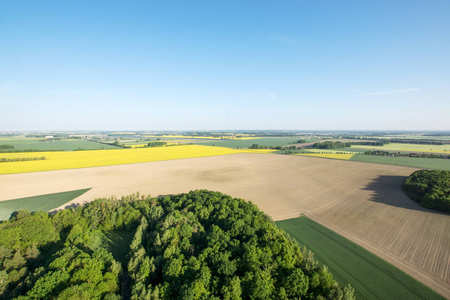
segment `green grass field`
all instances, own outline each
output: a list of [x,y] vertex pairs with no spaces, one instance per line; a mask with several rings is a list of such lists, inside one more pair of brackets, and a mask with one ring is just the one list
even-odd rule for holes
[[9,219],[12,213],[19,210],[24,209],[29,210],[30,212],[42,210],[43,211],[48,211],[56,208],[74,199],[91,189],[85,189],[49,194],[36,196],[16,199],[3,201],[0,201],[0,220],[4,220]]
[[373,163],[395,165],[420,168],[428,169],[445,170],[450,170],[450,159],[426,158],[402,157],[379,156],[358,154],[353,156],[349,161],[356,161]]
[[396,143],[389,143],[391,144],[386,144],[382,146],[373,146],[357,145],[353,145],[352,148],[356,148],[368,150],[372,149],[386,151],[399,151],[414,152],[441,151],[444,155],[446,151],[450,155],[450,144],[442,145],[434,145],[418,144]]
[[304,245],[315,253],[315,258],[322,264],[327,265],[329,269],[338,283],[344,286],[350,284],[355,290],[355,296],[359,299],[446,299],[400,270],[373,254],[343,237],[306,217],[300,217],[298,218],[276,222],[277,226],[285,231],[295,239],[297,240],[300,245]]
[[371,149],[365,149],[357,148],[357,146],[352,146],[350,147],[349,147],[333,149],[331,149],[337,151],[352,152],[363,153]]
[[[216,146],[234,148],[240,147],[241,148],[247,148],[253,145],[253,144],[257,144],[261,146],[268,146],[266,147],[275,146],[283,146],[295,143],[301,138],[254,138],[256,139],[236,140],[214,140],[200,141],[196,141],[195,144],[212,146]],[[306,140],[307,142],[311,142],[316,140]]]
[[151,140],[145,139],[135,139],[133,140],[119,140],[119,143],[125,145],[136,145],[147,144],[152,141],[156,141],[156,139]]
[[9,139],[0,139],[0,145],[10,145],[14,146],[13,151],[35,150],[42,151],[70,151],[82,149],[83,150],[89,150],[112,149],[118,149],[118,147],[90,141],[74,139],[70,139],[51,141],[41,142],[42,139],[16,139],[13,138]]

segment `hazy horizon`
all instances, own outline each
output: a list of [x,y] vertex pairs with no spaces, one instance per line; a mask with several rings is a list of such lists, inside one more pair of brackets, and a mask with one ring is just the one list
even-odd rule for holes
[[113,133],[117,132],[126,133],[135,133],[139,134],[146,133],[187,133],[191,132],[196,133],[234,133],[238,134],[245,133],[253,134],[260,133],[281,133],[286,132],[299,134],[297,135],[312,133],[322,134],[327,133],[336,133],[355,134],[362,133],[360,134],[369,133],[392,134],[400,134],[404,133],[407,134],[446,133],[450,133],[450,130],[375,130],[369,130],[351,129],[347,130],[331,129],[316,130],[288,129],[257,129],[253,130],[243,129],[225,129],[209,130],[205,129],[199,130],[147,130],[143,129],[127,130],[100,130],[96,129],[76,130],[78,129],[70,130],[60,130],[57,129],[53,130],[0,130],[0,135],[6,135],[9,133],[14,134],[29,133],[33,134],[46,133],[91,133]]
[[450,35],[450,1],[379,1],[375,2],[349,1],[225,1],[169,1],[90,1],[60,2],[56,1],[22,2],[0,0],[0,132],[15,131],[175,131],[236,130],[450,131],[448,115],[450,111],[450,58]]

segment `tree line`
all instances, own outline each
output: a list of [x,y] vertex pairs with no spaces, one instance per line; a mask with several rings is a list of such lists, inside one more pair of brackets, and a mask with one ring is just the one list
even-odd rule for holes
[[340,142],[326,141],[324,142],[318,142],[313,145],[312,148],[317,149],[333,149],[340,148],[351,147],[351,143],[345,142]]
[[0,163],[3,162],[11,162],[28,161],[45,160],[46,160],[46,157],[44,156],[40,157],[32,157],[14,158],[0,158]]
[[0,145],[0,150],[2,150],[9,149],[7,150],[11,149],[14,149],[14,146],[12,145]]
[[[248,148],[249,149],[268,149],[281,150],[284,148],[281,146],[265,146],[257,144],[251,144],[253,145]],[[293,147],[295,147],[294,145]]]
[[375,151],[366,151],[363,153],[367,155],[384,156],[407,157],[429,158],[433,158],[448,159],[450,154],[448,155],[437,154],[431,153],[412,153],[392,152],[377,150],[373,150]]
[[424,207],[446,212],[450,214],[450,171],[430,170],[420,170],[411,174],[403,183],[403,188],[410,198],[417,202]]
[[168,142],[163,142],[155,141],[153,142],[149,142],[147,145],[147,147],[162,147],[168,144],[166,143]]
[[434,145],[444,145],[444,143],[440,141],[423,139],[390,139],[390,142],[393,143],[402,143],[415,144]]
[[[216,192],[198,190],[184,194],[154,198],[137,194],[119,199],[98,199],[86,205],[62,210],[52,215],[42,212],[30,213],[24,210],[17,212],[7,221],[0,224],[0,297],[7,299],[51,299],[55,298],[112,299],[331,299],[354,299],[352,288],[339,286],[325,267],[319,267],[311,252],[299,246],[293,239],[276,227],[275,223],[254,204]],[[127,233],[135,234],[130,243],[121,243],[120,247],[127,247],[130,253],[123,258],[114,257],[113,252],[99,237],[106,232]]]
[[379,141],[375,142],[371,141],[373,142],[351,142],[348,144],[353,145],[358,145],[375,146],[382,146],[386,144],[390,144],[389,143],[388,141]]

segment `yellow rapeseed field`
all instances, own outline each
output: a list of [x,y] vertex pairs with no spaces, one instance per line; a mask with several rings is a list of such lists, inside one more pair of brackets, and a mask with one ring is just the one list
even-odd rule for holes
[[340,159],[344,160],[348,160],[355,154],[346,154],[328,153],[309,153],[305,154],[295,154],[298,155],[305,156],[309,156],[325,158]]
[[132,148],[141,148],[147,146],[147,144],[137,144],[135,145],[127,145],[130,146]]
[[0,174],[9,174],[56,170],[80,168],[103,166],[146,162],[210,156],[214,156],[241,153],[269,153],[274,150],[256,150],[246,149],[240,150],[221,147],[204,146],[196,145],[147,148],[123,149],[100,150],[60,152],[7,153],[0,154],[0,158],[15,158],[38,157],[44,156],[47,160],[10,162],[0,163]]

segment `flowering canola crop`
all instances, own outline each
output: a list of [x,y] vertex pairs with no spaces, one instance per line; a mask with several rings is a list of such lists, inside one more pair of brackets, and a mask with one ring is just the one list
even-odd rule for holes
[[[46,160],[30,161],[21,161],[0,163],[0,174],[8,174],[58,170],[80,168],[114,165],[136,163],[157,161],[178,159],[244,153],[269,153],[273,150],[230,149],[230,148],[195,145],[185,145],[183,146],[160,147],[150,148],[122,149],[61,152],[33,152],[32,156],[46,157]],[[31,153],[1,153],[0,158],[16,158],[29,157]]]

